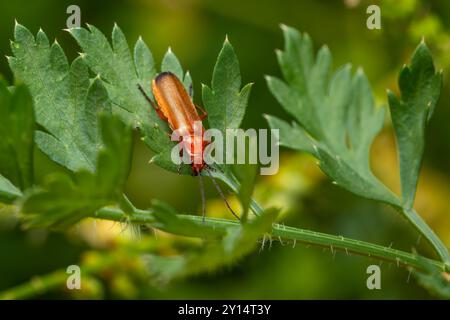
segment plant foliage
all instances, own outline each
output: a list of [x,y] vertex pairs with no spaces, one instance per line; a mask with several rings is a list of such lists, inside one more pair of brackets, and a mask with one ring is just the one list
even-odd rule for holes
[[400,157],[400,167],[403,195],[402,201],[374,175],[370,167],[370,149],[374,139],[381,129],[384,121],[384,110],[376,106],[368,80],[361,69],[352,76],[351,65],[346,65],[333,72],[331,66],[331,55],[327,47],[323,47],[314,55],[312,43],[308,35],[303,35],[293,28],[282,26],[286,45],[283,51],[277,51],[278,61],[285,81],[272,77],[267,77],[267,83],[270,90],[281,105],[295,120],[292,124],[275,117],[267,116],[270,127],[279,129],[280,144],[290,148],[310,153],[319,160],[319,165],[323,172],[331,178],[334,183],[360,196],[390,204],[401,212],[405,217],[429,242],[443,261],[449,262],[450,258],[447,248],[423,220],[412,208],[424,143],[424,128],[439,97],[441,86],[441,75],[435,73],[432,58],[425,44],[421,43],[413,55],[411,67],[404,67],[399,76],[399,83],[402,94],[402,100],[398,100],[390,91],[389,96],[391,111]]
[[0,183],[0,200],[11,201],[21,195],[20,190],[24,190],[31,187],[33,183],[33,162],[34,132],[35,128],[34,113],[31,97],[26,87],[22,85],[12,89],[11,93],[4,83],[0,81]]
[[[51,45],[42,29],[35,36],[22,25],[16,24],[11,45],[13,56],[7,59],[18,84],[10,89],[0,82],[0,202],[19,204],[24,224],[31,227],[66,228],[87,217],[142,224],[177,235],[200,238],[206,241],[196,250],[173,257],[145,254],[149,275],[164,280],[210,271],[232,264],[255,249],[259,240],[266,236],[318,245],[383,259],[422,271],[417,276],[424,285],[444,296],[449,284],[445,280],[450,267],[447,248],[412,208],[424,145],[424,130],[440,95],[441,75],[435,72],[431,55],[423,42],[413,56],[410,66],[403,69],[399,78],[401,97],[397,98],[391,91],[388,95],[399,153],[403,198],[399,198],[374,175],[370,167],[370,148],[385,119],[384,108],[376,107],[369,83],[361,69],[354,74],[348,64],[333,72],[330,51],[324,46],[315,56],[310,38],[284,25],[285,50],[276,52],[284,80],[267,76],[268,88],[293,119],[290,123],[272,116],[267,117],[270,126],[279,130],[280,145],[310,153],[318,159],[320,167],[338,185],[358,195],[392,205],[400,211],[432,245],[440,257],[440,261],[358,240],[275,224],[278,210],[261,208],[252,198],[258,166],[247,165],[230,170],[226,167],[210,174],[223,180],[238,196],[242,204],[241,222],[223,219],[208,218],[204,221],[197,215],[181,214],[165,203],[154,199],[150,210],[139,210],[123,194],[131,162],[133,128],[139,130],[142,139],[156,153],[153,162],[171,171],[178,169],[169,158],[174,143],[168,138],[169,131],[136,87],[140,84],[152,99],[151,82],[158,72],[151,51],[140,37],[137,41],[132,55],[124,35],[118,26],[114,26],[110,42],[98,29],[92,26],[68,30],[84,51],[70,64],[57,41]],[[209,115],[209,127],[222,131],[239,128],[246,111],[251,84],[242,87],[238,59],[230,42],[226,39],[216,61],[210,86],[202,85],[203,104]],[[32,158],[34,143],[52,160],[70,170],[47,176],[43,183],[34,186]],[[162,60],[160,71],[171,71],[181,80],[188,91],[192,91],[192,79],[189,72],[184,72],[175,54],[169,49]],[[257,216],[249,217],[250,208]],[[182,173],[190,173],[189,168],[184,168]]]
[[32,191],[25,197],[22,208],[28,226],[39,227],[65,228],[77,222],[83,218],[91,215],[104,206],[113,205],[120,203],[129,171],[131,152],[131,132],[128,126],[124,124],[115,116],[103,115],[100,119],[102,145],[99,149],[96,164],[93,172],[84,169],[74,172],[73,177],[64,173],[55,174],[48,176],[42,187]]

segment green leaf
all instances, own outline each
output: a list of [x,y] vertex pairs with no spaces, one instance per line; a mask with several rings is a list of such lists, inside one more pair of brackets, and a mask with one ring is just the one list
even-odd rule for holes
[[[134,58],[130,52],[126,39],[119,27],[115,25],[112,32],[112,47],[103,33],[92,25],[88,25],[88,28],[75,28],[68,30],[83,50],[83,56],[88,66],[104,80],[104,85],[113,104],[113,112],[119,115],[123,121],[134,127],[139,128],[142,135],[142,139],[157,155],[151,161],[169,170],[176,172],[178,167],[171,162],[170,153],[175,143],[170,141],[167,124],[163,122],[138,90],[138,83],[142,86],[148,96],[152,98],[151,83],[157,73],[152,53],[140,37],[136,43],[134,49]],[[187,89],[191,86],[192,80],[188,72],[183,79],[183,70],[174,53],[169,49],[164,58],[161,69],[176,74],[185,85]]]
[[247,104],[252,84],[250,83],[240,89],[241,83],[241,78],[238,59],[230,42],[226,39],[220,52],[215,65],[212,77],[211,88],[205,85],[202,86],[202,95],[204,106],[208,114],[208,122],[211,128],[219,129],[225,135],[226,129],[235,129],[239,128],[245,114]]
[[143,88],[150,88],[152,79],[151,76],[157,73],[153,56],[151,52],[141,37],[139,37],[135,45],[134,50],[134,60],[136,71],[137,77]]
[[302,35],[295,29],[283,25],[285,41],[285,50],[277,52],[278,61],[285,81],[269,76],[265,78],[271,92],[287,113],[294,117],[295,121],[291,125],[280,119],[268,115],[267,119],[271,128],[279,130],[280,145],[310,153],[318,159],[321,169],[338,185],[360,196],[385,202],[398,206],[398,201],[395,195],[380,182],[371,171],[369,155],[372,142],[382,127],[384,119],[384,110],[376,107],[370,86],[366,77],[361,69],[352,76],[351,65],[345,65],[333,73],[331,69],[331,55],[327,47],[322,47],[315,57],[311,40],[306,34]]
[[48,177],[42,188],[34,190],[26,196],[22,208],[28,227],[49,227],[61,229],[67,227],[92,214],[97,210],[105,206],[116,204],[120,201],[129,171],[131,154],[132,140],[131,129],[116,117],[105,115],[100,116],[102,145],[98,154],[94,173],[83,169],[74,173],[73,177],[63,173],[55,174]]
[[31,33],[20,24],[16,24],[15,31],[15,39],[11,44],[12,51],[15,57],[9,57],[9,64],[16,78],[26,84],[33,98],[37,123],[41,125],[46,131],[36,131],[36,142],[39,148],[53,160],[73,171],[84,169],[92,172],[95,167],[95,161],[100,143],[96,113],[100,110],[107,112],[111,109],[107,94],[101,82],[98,78],[90,82],[88,69],[82,57],[76,58],[70,66],[63,51],[56,41],[50,46],[44,31],[39,31],[35,40]]
[[82,28],[74,28],[68,30],[78,43],[83,51],[82,55],[90,69],[104,80],[106,89],[114,105],[113,109],[125,122],[134,127],[142,127],[150,124],[150,119],[157,120],[156,115],[151,111],[150,107],[136,86],[140,84],[147,90],[147,94],[151,95],[150,88],[151,81],[156,75],[152,54],[142,39],[139,39],[135,45],[134,62],[132,57],[125,37],[117,25],[114,26],[112,34],[112,46],[108,41],[101,31],[89,24],[88,29]]
[[272,225],[278,213],[278,210],[272,209],[268,209],[255,219],[236,227],[230,227],[226,229],[226,234],[221,241],[212,242],[197,252],[186,255],[171,257],[165,257],[153,255],[147,255],[143,257],[148,267],[150,273],[158,277],[163,281],[167,281],[172,279],[205,272],[210,272],[222,267],[231,265],[254,250],[258,245],[257,241],[263,236],[271,232]]
[[7,179],[1,175],[0,176],[0,202],[7,203],[11,203],[18,198],[22,196],[22,194],[20,190],[16,187]]
[[297,122],[293,122],[290,124],[285,121],[274,116],[264,115],[270,127],[278,129],[277,139],[280,143],[280,145],[293,149],[307,152],[311,154],[315,154],[314,144],[305,131],[299,126]]
[[183,82],[185,88],[190,95],[192,100],[194,98],[193,83],[193,81],[189,71],[188,70],[185,74]]
[[[280,132],[280,144],[291,148],[308,152],[318,159],[320,168],[338,185],[360,196],[387,203],[399,210],[410,223],[424,236],[444,262],[449,262],[450,256],[445,245],[411,206],[403,206],[401,201],[397,196],[375,177],[370,168],[370,149],[374,139],[382,127],[385,115],[383,109],[376,108],[371,88],[365,74],[360,70],[352,75],[350,66],[345,66],[331,73],[331,55],[326,47],[321,48],[314,58],[311,41],[307,35],[302,35],[295,29],[283,25],[285,40],[285,50],[277,52],[279,64],[286,82],[272,77],[266,77],[269,88],[283,108],[297,121],[291,126],[281,120],[268,116],[269,125]],[[421,109],[430,101],[431,111],[437,100],[441,77],[435,74],[431,59],[425,46],[421,44],[410,68],[404,69],[399,80],[402,91],[407,93],[408,106],[412,106],[407,113],[400,113],[408,108],[390,94],[391,110],[395,104],[394,126],[402,132],[401,139],[408,140],[399,154],[409,153],[408,159],[412,159],[408,170],[413,171],[419,167],[415,157],[422,154],[411,154],[412,144],[417,141],[419,150],[424,136],[415,136],[416,131],[423,132],[423,127],[419,124],[425,122],[431,112],[423,113]],[[409,195],[414,193],[417,176],[417,173],[406,172],[403,176],[414,177],[414,187]],[[415,137],[409,141],[407,137]],[[422,129],[418,130],[417,125]]]
[[181,65],[179,61],[175,55],[172,51],[170,47],[169,48],[164,57],[161,64],[161,72],[172,72],[176,77],[182,81],[183,81],[183,70]]
[[[23,190],[32,186],[33,180],[33,158],[34,132],[35,126],[33,105],[31,97],[26,87],[22,85],[15,87],[11,93],[3,82],[0,81],[0,173],[4,176],[2,184],[4,191],[10,189],[10,185],[14,185]],[[12,195],[17,195],[17,190],[13,190]]]
[[399,75],[398,81],[401,94],[400,100],[391,92],[388,92],[388,96],[392,120],[396,136],[399,159],[402,193],[403,200],[405,208],[410,208],[413,206],[415,195],[425,144],[425,131],[427,123],[431,116],[439,98],[442,85],[442,72],[436,73],[431,55],[425,43],[423,41],[417,48],[413,54],[410,67],[404,66]]

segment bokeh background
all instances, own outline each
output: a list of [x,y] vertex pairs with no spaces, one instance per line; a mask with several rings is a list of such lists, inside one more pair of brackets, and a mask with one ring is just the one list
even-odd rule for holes
[[[72,3],[80,6],[82,23],[91,23],[109,35],[115,22],[122,28],[132,46],[140,34],[150,47],[158,63],[169,45],[194,78],[195,101],[200,104],[200,83],[210,83],[214,63],[226,34],[233,45],[240,61],[243,83],[255,82],[243,127],[263,128],[267,126],[262,115],[268,113],[283,117],[287,116],[268,91],[264,79],[265,74],[280,75],[274,52],[284,44],[279,24],[284,23],[309,33],[316,45],[328,44],[333,54],[335,67],[350,61],[355,67],[361,66],[368,75],[380,105],[386,105],[386,88],[397,91],[396,79],[398,70],[407,60],[423,36],[431,49],[438,68],[444,68],[445,82],[442,97],[429,127],[426,151],[416,204],[417,209],[449,247],[450,243],[450,125],[450,90],[448,79],[450,72],[450,2],[445,0],[426,1],[414,0],[324,0],[318,1],[276,0],[146,0],[106,1],[16,0],[0,2],[0,52],[2,56],[11,54],[8,40],[13,38],[14,18],[35,33],[41,27],[50,38],[57,38],[69,58],[73,59],[80,50],[73,39],[63,30],[67,19],[66,8]],[[37,288],[32,295],[37,298],[179,298],[270,298],[274,299],[357,298],[433,298],[405,269],[382,263],[382,289],[370,291],[366,286],[366,266],[380,262],[319,249],[283,244],[276,241],[230,267],[210,273],[162,284],[149,281],[133,250],[142,249],[163,254],[175,254],[187,249],[192,240],[144,230],[138,235],[126,226],[97,221],[86,221],[66,233],[55,233],[42,230],[22,230],[11,213],[14,208],[0,207],[0,291],[26,282],[35,283]],[[409,251],[415,249],[425,254],[431,254],[430,250],[404,220],[389,208],[357,197],[331,184],[316,167],[314,160],[305,155],[283,149],[280,171],[276,176],[258,178],[255,196],[264,206],[278,206],[284,209],[279,221],[289,225],[351,237]],[[138,207],[147,208],[153,198],[164,200],[183,212],[200,213],[200,199],[197,183],[193,178],[175,175],[148,163],[152,153],[136,138],[132,169],[127,188],[128,195]],[[398,192],[399,184],[395,145],[388,118],[385,128],[377,139],[373,149],[373,169],[385,183]],[[70,264],[95,267],[92,276],[83,278],[83,290],[70,292],[62,289],[39,292],[39,276],[59,269],[63,270]],[[207,215],[229,217],[227,210],[211,185],[207,185]],[[366,29],[366,9],[369,4],[381,5],[382,30]],[[61,169],[36,150],[36,177],[41,179],[50,172]],[[13,79],[5,58],[0,58],[0,74],[9,81]],[[237,200],[230,196],[230,201],[237,206]]]

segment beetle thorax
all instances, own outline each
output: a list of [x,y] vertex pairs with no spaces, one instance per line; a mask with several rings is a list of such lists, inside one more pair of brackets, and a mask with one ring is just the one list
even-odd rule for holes
[[194,128],[196,130],[190,130],[186,127],[182,127],[177,130],[179,135],[181,136],[181,144],[183,152],[186,152],[189,157],[191,165],[194,175],[198,175],[205,166],[204,155],[204,150],[208,143],[208,142],[204,140],[204,130],[203,126]]

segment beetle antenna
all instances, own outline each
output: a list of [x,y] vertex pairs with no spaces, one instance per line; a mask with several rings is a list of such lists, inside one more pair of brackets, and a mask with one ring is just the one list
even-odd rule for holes
[[239,220],[240,220],[239,216],[234,212],[227,200],[224,194],[219,185],[209,171],[207,169],[203,171],[206,171],[213,183],[218,192],[221,197],[232,214]]
[[153,102],[139,83],[138,82],[137,86],[139,90],[147,101],[153,108],[156,112],[160,119],[167,122],[168,120],[167,118],[155,102]]
[[139,90],[142,94],[144,97],[153,108],[158,112],[159,108],[158,107],[155,103],[147,94],[140,84],[138,83],[137,85]]
[[202,223],[205,223],[205,193],[204,188],[203,179],[201,175],[199,175],[199,183],[201,196],[202,204]]
[[147,101],[153,106],[153,102],[144,90],[140,84],[137,84],[138,88]]

